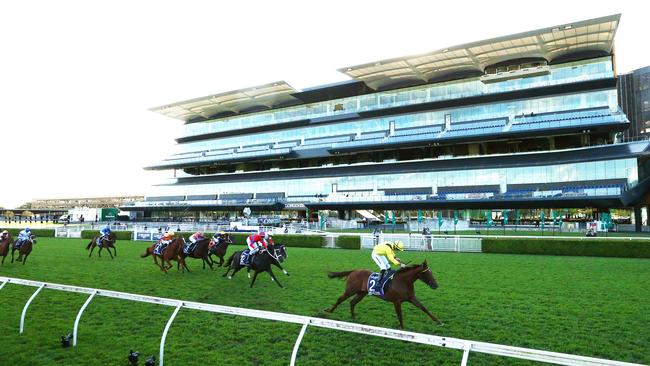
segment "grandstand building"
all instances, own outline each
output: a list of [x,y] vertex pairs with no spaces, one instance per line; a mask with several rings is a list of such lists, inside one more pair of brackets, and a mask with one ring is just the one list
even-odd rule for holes
[[624,142],[623,135],[630,124],[618,101],[614,38],[621,15],[613,15],[456,46],[414,56],[393,58],[339,69],[350,77],[349,81],[297,91],[284,81],[217,94],[158,107],[151,110],[185,122],[184,134],[176,139],[176,153],[144,169],[170,171],[171,180],[154,187],[144,200],[134,202],[124,209],[144,211],[149,215],[162,210],[241,210],[244,206],[256,210],[350,210],[381,209],[404,210],[425,209],[598,208],[636,207],[638,213],[649,185],[648,141]]

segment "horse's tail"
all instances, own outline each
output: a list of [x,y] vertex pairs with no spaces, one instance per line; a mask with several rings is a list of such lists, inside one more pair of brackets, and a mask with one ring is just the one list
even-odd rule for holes
[[352,270],[351,271],[335,272],[328,272],[328,277],[331,278],[344,278],[351,274],[351,273],[355,271]]
[[91,239],[91,240],[87,246],[86,249],[89,250],[92,245],[94,241],[94,239]]
[[145,253],[141,254],[141,258],[144,258],[152,254],[151,248],[149,247],[147,247]]

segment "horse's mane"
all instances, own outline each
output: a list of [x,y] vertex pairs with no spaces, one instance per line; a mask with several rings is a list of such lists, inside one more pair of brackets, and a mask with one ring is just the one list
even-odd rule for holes
[[423,263],[419,263],[421,264],[414,264],[408,265],[405,267],[401,268],[396,271],[396,273],[400,273],[403,272],[408,271],[417,267],[419,267],[423,265]]

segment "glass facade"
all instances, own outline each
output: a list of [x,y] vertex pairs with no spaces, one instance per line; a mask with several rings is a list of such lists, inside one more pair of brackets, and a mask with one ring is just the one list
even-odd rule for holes
[[[252,193],[285,192],[285,196],[311,196],[332,194],[335,186],[338,192],[352,192],[357,191],[356,196],[370,196],[386,189],[431,187],[433,192],[437,192],[439,187],[499,185],[501,193],[506,193],[508,185],[515,184],[554,183],[616,179],[625,179],[630,188],[638,183],[637,162],[635,158],[625,159],[542,166],[466,170],[460,169],[453,171],[427,172],[320,178],[310,179],[276,180],[245,182],[167,186],[158,186],[152,196],[167,196],[182,193],[187,195],[237,193]],[[583,190],[586,195],[617,195],[621,193],[621,188],[588,188]]]
[[341,114],[375,110],[406,105],[506,92],[545,86],[555,85],[614,77],[611,58],[606,57],[550,66],[550,74],[509,80],[496,83],[486,84],[482,82],[477,78],[473,78],[389,91],[298,106],[285,108],[243,116],[217,119],[204,122],[186,124],[184,136],[191,136],[274,124],[297,120],[330,116]]
[[437,125],[444,125],[446,115],[450,118],[452,127],[455,123],[504,117],[513,117],[517,115],[535,113],[535,114],[606,106],[614,110],[618,109],[616,89],[597,91],[497,103],[442,110],[433,112],[419,113],[321,125],[293,129],[208,140],[179,144],[180,153],[207,151],[212,149],[235,148],[264,143],[272,144],[279,142],[323,137],[347,134],[360,134],[364,132],[381,131],[388,131],[390,122],[394,120],[396,129]]

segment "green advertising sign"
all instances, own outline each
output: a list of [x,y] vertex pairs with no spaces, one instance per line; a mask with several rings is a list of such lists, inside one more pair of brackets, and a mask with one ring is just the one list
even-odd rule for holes
[[492,212],[486,211],[485,214],[487,224],[490,228],[493,224],[493,221],[491,213]]
[[422,210],[418,210],[417,216],[417,220],[418,222],[422,222],[423,220],[423,215]]
[[453,213],[454,215],[454,225],[458,225],[457,224],[459,220],[458,219],[458,214],[456,210],[455,209]]
[[442,225],[443,221],[442,212],[439,211],[438,214],[438,223],[439,229]]
[[504,225],[507,225],[508,223],[508,215],[506,211],[504,211],[503,214],[503,221]]

